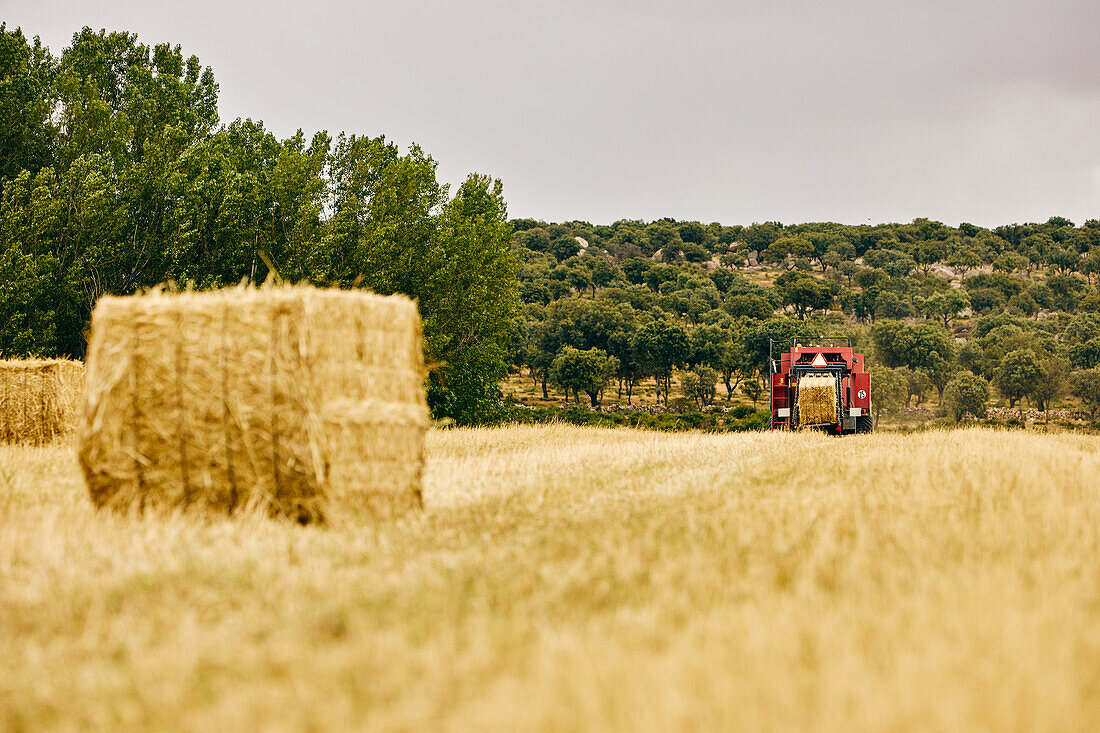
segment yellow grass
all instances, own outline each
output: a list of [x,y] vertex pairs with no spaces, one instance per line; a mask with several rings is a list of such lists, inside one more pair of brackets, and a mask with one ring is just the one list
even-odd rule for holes
[[266,520],[211,521],[182,516],[139,519],[91,509],[68,449],[0,447],[0,727],[7,729],[339,730],[343,729],[636,730],[1098,730],[1100,719],[1100,438],[982,431],[832,438],[816,434],[676,435],[553,426],[429,433],[423,513],[380,526],[301,527]]

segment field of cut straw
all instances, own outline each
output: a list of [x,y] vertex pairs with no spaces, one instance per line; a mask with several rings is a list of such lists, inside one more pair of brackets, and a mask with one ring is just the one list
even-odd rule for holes
[[814,434],[661,434],[549,426],[429,433],[423,513],[372,526],[308,526],[256,518],[134,517],[93,510],[68,447],[0,446],[0,726],[5,730],[337,730],[348,729],[631,730],[1100,730],[1100,438],[1015,432],[972,431],[831,438]]

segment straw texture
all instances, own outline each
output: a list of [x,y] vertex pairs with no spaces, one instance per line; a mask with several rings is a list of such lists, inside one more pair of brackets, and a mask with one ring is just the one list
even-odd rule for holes
[[837,389],[835,377],[825,375],[808,375],[801,377],[798,381],[797,397],[798,407],[799,425],[812,425],[826,423],[834,423],[838,422],[837,405]]
[[91,497],[98,506],[188,508],[224,512],[255,508],[308,521],[349,511],[391,516],[419,507],[424,433],[427,425],[419,317],[415,305],[406,298],[298,287],[281,287],[102,298],[93,314],[88,363],[89,372],[79,435],[79,456]]
[[82,362],[70,360],[0,360],[0,441],[7,443],[21,443],[39,445],[70,437],[75,429],[76,415],[84,378],[84,366]]

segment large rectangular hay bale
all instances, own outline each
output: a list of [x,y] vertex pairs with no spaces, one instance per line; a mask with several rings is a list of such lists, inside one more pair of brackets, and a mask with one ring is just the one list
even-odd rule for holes
[[225,512],[256,506],[305,521],[353,510],[394,516],[419,506],[424,433],[427,425],[419,317],[414,303],[404,297],[298,287],[281,287],[102,298],[93,314],[88,360],[88,379],[79,438],[79,457],[92,499],[98,506],[192,508]]
[[828,375],[809,375],[799,378],[797,387],[798,425],[812,425],[838,422],[837,391],[836,379]]
[[64,359],[41,360],[37,359],[0,360],[0,442],[39,445],[70,437],[75,429],[77,410],[84,379],[84,364],[79,361]]

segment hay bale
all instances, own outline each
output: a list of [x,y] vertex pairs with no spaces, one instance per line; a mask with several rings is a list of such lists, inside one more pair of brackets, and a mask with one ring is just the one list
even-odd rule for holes
[[77,408],[84,380],[84,366],[82,362],[64,359],[47,360],[18,359],[14,360],[0,360],[0,442],[40,445],[71,436],[75,428]]
[[405,297],[290,287],[102,298],[93,314],[88,360],[88,379],[79,434],[79,457],[92,500],[99,506],[189,508],[227,513],[255,507],[307,521],[347,511],[367,511],[375,515],[396,515],[420,506],[420,478],[427,413],[424,395],[420,326],[416,305]]
[[811,425],[827,423],[834,423],[838,422],[837,399],[837,388],[835,378],[828,375],[809,375],[799,378],[797,389],[798,421],[799,425]]

